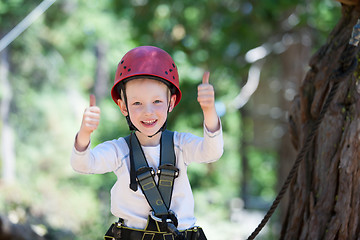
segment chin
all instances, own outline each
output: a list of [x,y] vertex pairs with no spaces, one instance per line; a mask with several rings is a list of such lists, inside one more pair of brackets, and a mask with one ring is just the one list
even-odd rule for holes
[[159,128],[155,128],[150,130],[151,129],[137,128],[140,130],[141,134],[148,136],[151,136],[155,134],[160,128],[159,126]]

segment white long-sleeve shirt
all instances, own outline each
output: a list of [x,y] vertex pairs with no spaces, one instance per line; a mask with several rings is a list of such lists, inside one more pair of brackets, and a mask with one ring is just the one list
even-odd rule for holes
[[[88,147],[85,151],[79,153],[74,146],[71,157],[71,164],[74,170],[80,173],[87,174],[100,174],[108,172],[113,172],[117,175],[117,180],[111,191],[111,211],[114,216],[124,219],[126,226],[139,229],[145,229],[151,208],[140,188],[135,192],[129,188],[130,178],[130,167],[129,148],[124,138],[120,138],[111,141],[107,141],[98,145],[92,150]],[[204,163],[208,163],[213,162],[219,159],[223,152],[223,141],[221,129],[213,133],[209,132],[204,126],[204,138],[195,136],[189,133],[184,133],[174,132],[174,147],[176,158],[176,166],[179,170],[179,176],[174,181],[174,185],[170,209],[176,213],[179,222],[178,229],[183,230],[194,226],[196,220],[194,214],[194,200],[187,174],[187,167],[191,162]],[[146,147],[142,146],[146,158],[150,167],[154,168],[155,173],[159,165],[160,153],[160,145],[152,147]]]

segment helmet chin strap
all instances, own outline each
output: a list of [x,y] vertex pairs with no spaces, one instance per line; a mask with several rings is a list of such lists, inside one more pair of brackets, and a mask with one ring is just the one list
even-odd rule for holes
[[162,127],[154,134],[150,136],[146,136],[149,138],[151,138],[156,135],[160,132],[161,132],[165,131],[167,123],[167,120],[166,120]]
[[[166,120],[161,128],[155,133],[152,135],[146,137],[151,138],[156,135],[160,132],[162,132],[166,130],[167,124],[167,120]],[[126,117],[127,120],[129,125],[130,130],[132,129],[141,133],[141,131],[136,128],[133,124],[130,119],[129,115],[129,113]],[[167,112],[167,116],[168,116],[170,105],[171,104],[169,104]]]
[[[126,117],[127,122],[129,126],[130,131],[137,131],[141,133],[141,131],[135,127],[133,123],[132,123],[130,119],[129,115],[129,113]],[[156,135],[160,132],[161,132],[165,131],[167,124],[167,120],[166,120],[162,127],[155,133],[152,135],[146,137],[151,138]]]
[[[126,117],[126,118],[129,128],[130,131],[138,131],[140,133],[142,132],[137,128],[136,127],[132,122],[130,118],[130,114],[128,109],[128,105],[126,93],[125,89],[122,86],[122,89],[121,89],[123,93],[125,104],[128,114]],[[152,135],[146,137],[151,138],[156,135],[160,132],[162,132],[166,130],[167,124],[167,118],[169,113],[170,105],[170,99],[168,106],[166,120],[161,128],[155,133]]]

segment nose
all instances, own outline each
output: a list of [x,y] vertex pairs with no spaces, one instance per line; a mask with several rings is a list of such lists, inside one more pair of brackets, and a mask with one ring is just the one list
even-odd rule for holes
[[145,107],[145,114],[152,114],[153,112],[153,108],[151,104],[146,104]]

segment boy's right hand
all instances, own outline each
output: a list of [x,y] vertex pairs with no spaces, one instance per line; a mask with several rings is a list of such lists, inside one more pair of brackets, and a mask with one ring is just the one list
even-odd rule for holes
[[96,99],[94,95],[90,95],[90,106],[85,109],[80,129],[76,138],[75,145],[76,149],[79,151],[84,151],[87,147],[90,141],[90,136],[93,131],[96,130],[99,124],[100,118],[100,108],[96,106]]

